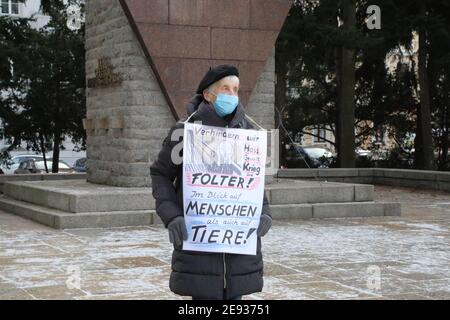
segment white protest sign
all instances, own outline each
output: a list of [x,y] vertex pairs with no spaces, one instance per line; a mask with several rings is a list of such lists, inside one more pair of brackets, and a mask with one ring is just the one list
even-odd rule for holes
[[188,240],[183,243],[183,250],[214,252],[223,252],[256,255],[257,238],[256,231],[258,227],[263,203],[265,170],[267,146],[267,131],[262,131],[205,126],[200,124],[185,123],[183,149],[183,183],[184,213],[188,234]]

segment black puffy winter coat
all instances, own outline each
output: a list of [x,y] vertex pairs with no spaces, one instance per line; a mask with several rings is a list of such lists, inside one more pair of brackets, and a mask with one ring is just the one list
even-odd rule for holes
[[[237,296],[261,291],[263,287],[263,261],[261,251],[261,239],[257,238],[257,255],[247,255],[223,253],[216,253],[180,250],[174,247],[172,258],[172,272],[170,278],[170,289],[176,294],[208,299],[226,299]],[[161,150],[156,160],[151,166],[150,170],[152,181],[152,192],[156,202],[156,211],[166,227],[176,216],[183,216],[182,164],[174,164],[171,159],[172,148],[183,140],[182,134],[185,118],[174,125],[165,139]],[[239,104],[234,113],[226,119],[219,117],[211,106],[203,100],[202,95],[196,95],[187,106],[188,122],[202,121],[204,125],[235,128],[252,129],[253,127],[246,118],[243,106]],[[267,199],[264,194],[262,213],[271,216]],[[181,135],[176,133],[174,140],[171,134],[177,129],[181,129]]]

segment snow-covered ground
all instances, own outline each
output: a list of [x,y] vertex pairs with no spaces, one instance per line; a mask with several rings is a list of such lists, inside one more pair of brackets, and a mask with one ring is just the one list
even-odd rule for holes
[[[352,218],[316,220],[275,221],[273,227],[263,240],[263,250],[265,265],[265,284],[263,292],[245,296],[244,299],[450,299],[450,194],[442,192],[375,186],[375,195],[377,199],[402,201],[402,217]],[[168,287],[170,270],[171,250],[166,230],[160,226],[102,229],[54,230],[8,213],[0,212],[0,299],[190,299],[172,294]]]

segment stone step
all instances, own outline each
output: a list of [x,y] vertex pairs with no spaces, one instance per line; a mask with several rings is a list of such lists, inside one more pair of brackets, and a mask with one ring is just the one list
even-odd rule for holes
[[291,219],[329,218],[358,217],[387,216],[401,216],[401,207],[400,203],[388,202],[383,202],[365,201],[363,202],[339,203],[326,203],[302,204],[270,205],[272,217],[276,220]]
[[[128,211],[155,210],[155,202],[150,188],[129,188],[108,186],[89,183],[83,180],[58,180],[56,181],[31,181],[9,182],[4,184],[4,194],[10,198],[42,206],[61,210],[70,213]],[[266,186],[266,193],[268,197],[269,203],[276,205],[281,204],[326,203],[373,201],[373,185],[310,181],[304,180],[292,180],[284,179],[280,182],[275,182]]]
[[72,213],[65,212],[57,209],[49,208],[9,198],[3,194],[0,198],[0,209],[29,219],[56,229],[92,228],[105,228],[149,225],[154,223],[153,219],[156,214],[154,210],[117,211],[111,212],[94,212]]
[[[121,211],[103,212],[70,213],[55,209],[45,207],[9,198],[3,194],[0,198],[0,209],[32,220],[57,229],[90,228],[103,228],[150,225],[162,223],[159,217],[154,210]],[[274,205],[270,206],[272,215],[275,220],[298,219],[323,218],[361,217],[380,216],[400,216],[401,212],[401,208],[399,203],[377,202],[334,203],[302,204]]]
[[374,185],[341,183],[301,180],[293,180],[283,179],[282,181],[276,182],[266,186],[266,192],[270,204],[276,205],[287,204],[337,203],[350,202],[364,202],[373,200],[374,189]]
[[84,180],[60,180],[56,181],[32,181],[10,182],[4,184],[4,194],[10,198],[23,201],[42,206],[61,210],[68,213],[99,212],[126,211],[154,210],[155,204],[151,188],[134,188],[116,187],[89,183]]

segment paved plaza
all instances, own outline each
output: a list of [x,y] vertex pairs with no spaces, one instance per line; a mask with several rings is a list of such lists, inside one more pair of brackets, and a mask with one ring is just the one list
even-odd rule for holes
[[[399,201],[402,205],[402,217],[357,218],[275,221],[272,229],[263,240],[263,250],[265,265],[265,284],[263,292],[246,296],[243,299],[450,299],[450,193],[395,187],[375,186],[375,201]],[[168,288],[168,280],[170,272],[171,248],[166,230],[161,226],[123,228],[55,230],[0,210],[0,299],[190,299],[172,294]]]

